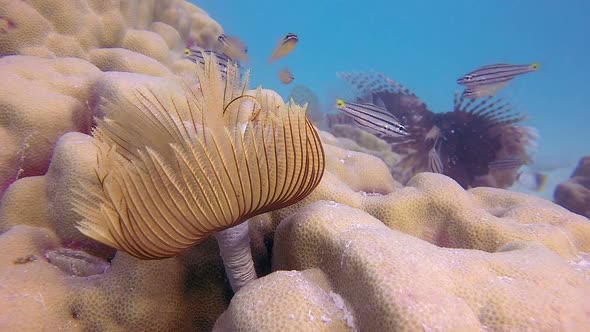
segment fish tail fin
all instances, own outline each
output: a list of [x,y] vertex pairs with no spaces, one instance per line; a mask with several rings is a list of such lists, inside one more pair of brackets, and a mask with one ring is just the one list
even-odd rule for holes
[[517,174],[517,179],[523,186],[532,191],[541,192],[545,189],[547,182],[548,178],[545,174],[538,172],[523,171]]
[[544,190],[547,184],[548,176],[544,174],[540,173],[535,173],[535,177],[537,185],[538,185],[536,191],[539,192],[545,191]]

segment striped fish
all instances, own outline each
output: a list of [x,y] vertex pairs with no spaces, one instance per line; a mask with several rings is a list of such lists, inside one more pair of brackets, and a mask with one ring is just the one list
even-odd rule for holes
[[345,102],[344,100],[338,98],[336,105],[338,109],[351,116],[355,122],[362,126],[378,132],[382,134],[395,137],[400,135],[404,136],[409,134],[405,127],[401,124],[397,118],[391,114],[385,109],[372,104],[361,104]]
[[517,76],[539,70],[539,64],[537,63],[523,65],[497,64],[484,66],[473,71],[457,79],[457,83],[466,87],[464,94],[464,97],[473,99],[493,95],[503,88],[513,79]]
[[197,46],[193,46],[190,48],[185,49],[186,60],[187,59],[195,63],[199,63],[203,65],[205,64],[205,62],[203,54],[206,54],[210,56],[214,55],[217,60],[217,63],[220,69],[223,78],[225,78],[227,71],[228,64],[233,60],[226,55],[212,50],[205,50]]
[[517,76],[538,70],[540,65],[537,62],[532,64],[520,65],[500,64],[488,65],[477,69],[461,77],[457,81],[458,84],[468,87],[474,87],[482,85],[490,85],[511,80]]

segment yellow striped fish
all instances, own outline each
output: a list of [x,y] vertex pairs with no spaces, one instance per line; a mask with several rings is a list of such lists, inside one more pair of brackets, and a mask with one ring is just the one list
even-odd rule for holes
[[361,104],[346,102],[341,99],[337,99],[336,108],[351,116],[355,122],[362,126],[388,136],[404,136],[409,134],[405,127],[401,124],[397,118],[390,113],[384,108],[369,103]]
[[537,63],[521,65],[514,65],[501,63],[499,64],[487,65],[479,68],[457,79],[457,83],[466,87],[466,89],[463,94],[463,97],[473,99],[493,95],[503,88],[513,79],[517,76],[539,70],[539,64]]
[[[228,65],[233,61],[227,55],[217,52],[210,50],[205,50],[195,45],[189,48],[185,48],[185,55],[187,59],[195,63],[205,64],[204,54],[211,56],[215,56],[218,65],[221,72],[221,76],[224,80],[226,78],[227,70]],[[240,67],[239,64],[238,62],[238,67]]]

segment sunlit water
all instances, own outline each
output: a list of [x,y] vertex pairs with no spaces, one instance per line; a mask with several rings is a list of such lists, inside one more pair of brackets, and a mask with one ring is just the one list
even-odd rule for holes
[[[247,44],[250,61],[244,65],[252,69],[252,83],[276,90],[286,97],[295,85],[304,85],[312,89],[320,98],[326,112],[336,112],[332,106],[342,84],[335,75],[339,71],[377,70],[405,85],[415,93],[435,112],[451,111],[453,92],[461,90],[455,79],[482,65],[497,63],[540,63],[540,70],[517,78],[501,92],[519,110],[527,113],[531,119],[522,124],[537,128],[540,135],[536,154],[539,159],[538,167],[549,176],[548,186],[543,193],[530,192],[518,185],[512,188],[551,199],[556,184],[568,178],[580,157],[590,154],[588,126],[590,122],[589,101],[590,45],[588,41],[590,2],[579,0],[565,2],[524,0],[519,1],[310,1],[208,1],[195,2],[221,24],[226,33],[238,36]],[[288,56],[269,65],[267,60],[278,41],[288,32],[298,33],[300,40],[295,51]],[[281,85],[276,72],[287,66],[293,71],[296,80],[288,86]]]

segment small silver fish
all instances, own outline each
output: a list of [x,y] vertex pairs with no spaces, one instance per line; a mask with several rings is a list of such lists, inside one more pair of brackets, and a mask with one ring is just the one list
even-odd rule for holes
[[385,109],[372,104],[359,104],[346,102],[342,99],[338,99],[336,105],[338,109],[353,117],[354,121],[362,126],[378,132],[382,134],[395,137],[400,135],[404,136],[409,134],[405,127],[401,124],[397,118],[391,114]]
[[488,65],[481,67],[457,79],[457,83],[466,87],[466,89],[463,95],[464,97],[473,99],[493,95],[503,88],[513,79],[517,76],[539,70],[539,64],[537,63],[523,65],[499,64]]

